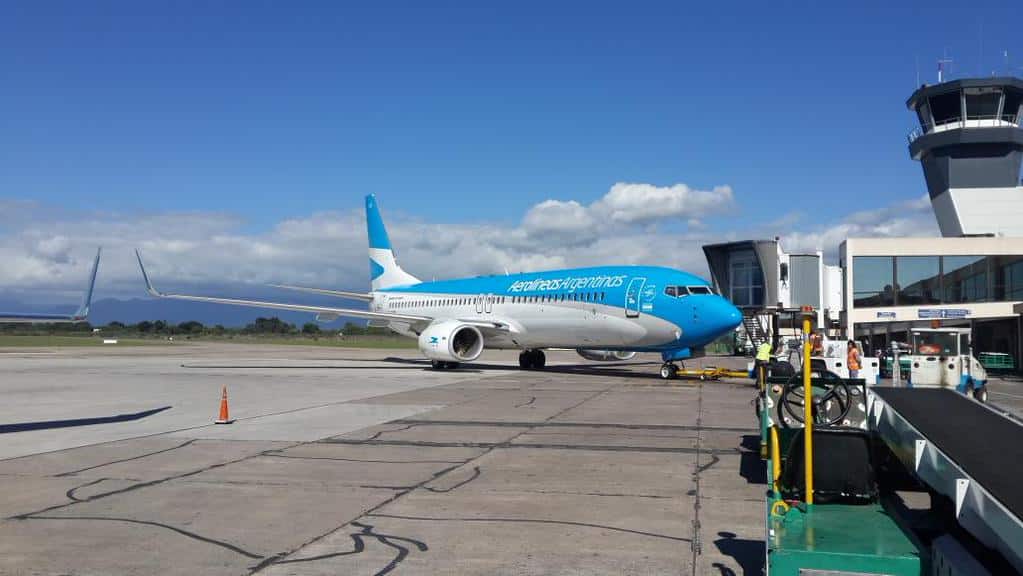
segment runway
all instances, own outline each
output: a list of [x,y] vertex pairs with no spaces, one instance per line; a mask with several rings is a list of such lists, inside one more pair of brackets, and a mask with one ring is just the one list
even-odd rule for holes
[[[164,409],[138,418],[0,433],[0,574],[78,574],[757,574],[762,566],[762,504],[765,487],[758,455],[748,382],[661,382],[655,360],[601,366],[560,351],[550,354],[551,371],[520,372],[514,353],[486,353],[478,363],[454,372],[431,371],[415,352],[203,344],[4,354],[0,425],[97,419]],[[234,425],[212,425],[223,385],[228,388]]]

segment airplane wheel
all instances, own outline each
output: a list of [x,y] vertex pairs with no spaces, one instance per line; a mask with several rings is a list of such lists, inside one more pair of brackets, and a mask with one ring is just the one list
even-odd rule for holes
[[446,369],[450,370],[454,370],[459,368],[460,364],[459,362],[447,362],[446,365]]
[[677,375],[677,369],[674,364],[668,363],[663,363],[660,372],[660,377],[665,380],[674,379]]
[[530,351],[522,351],[519,356],[519,363],[520,369],[527,370],[532,369],[532,356]]
[[973,395],[976,400],[982,403],[986,403],[988,394],[986,387],[981,387],[983,388],[978,388],[973,391]]
[[534,361],[533,365],[534,369],[544,369],[546,361],[545,354],[542,350],[534,350]]
[[441,361],[436,360],[432,360],[431,365],[434,370],[442,370],[446,368],[446,363]]

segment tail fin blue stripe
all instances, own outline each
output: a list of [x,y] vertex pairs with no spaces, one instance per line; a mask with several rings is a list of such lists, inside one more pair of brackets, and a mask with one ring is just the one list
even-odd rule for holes
[[392,250],[390,241],[379,211],[374,194],[366,195],[365,202],[367,229],[370,248]]

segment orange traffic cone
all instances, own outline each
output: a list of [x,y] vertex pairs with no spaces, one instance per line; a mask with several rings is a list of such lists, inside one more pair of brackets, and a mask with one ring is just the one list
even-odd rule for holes
[[228,399],[225,385],[222,389],[222,395],[219,413],[219,418],[213,423],[218,424],[230,424],[234,422],[234,420],[229,418]]

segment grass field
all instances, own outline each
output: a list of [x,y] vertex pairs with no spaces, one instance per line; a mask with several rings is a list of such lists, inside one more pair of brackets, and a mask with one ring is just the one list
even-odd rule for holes
[[117,346],[124,346],[210,342],[223,342],[241,344],[298,345],[349,348],[410,349],[417,347],[416,340],[397,336],[350,336],[345,338],[327,337],[316,338],[299,336],[236,336],[232,337],[207,335],[191,338],[181,335],[174,336],[172,341],[168,341],[166,337],[126,337],[110,334],[95,336],[90,334],[77,336],[65,335],[0,335],[0,347],[70,347],[103,346],[103,338],[111,338],[119,340]]
[[[398,336],[348,336],[344,338],[330,337],[322,337],[318,338],[294,336],[253,336],[237,335],[233,337],[205,336],[195,338],[191,341],[212,341],[244,344],[248,343],[259,344],[293,345],[350,348],[410,349],[417,348],[417,341],[412,338],[406,338]],[[181,337],[175,337],[175,341],[188,341]]]
[[[103,338],[90,336],[40,335],[0,335],[0,347],[72,347],[103,346]],[[135,338],[122,339],[117,337],[118,342],[117,346],[129,346],[160,343],[156,340],[146,340]]]

